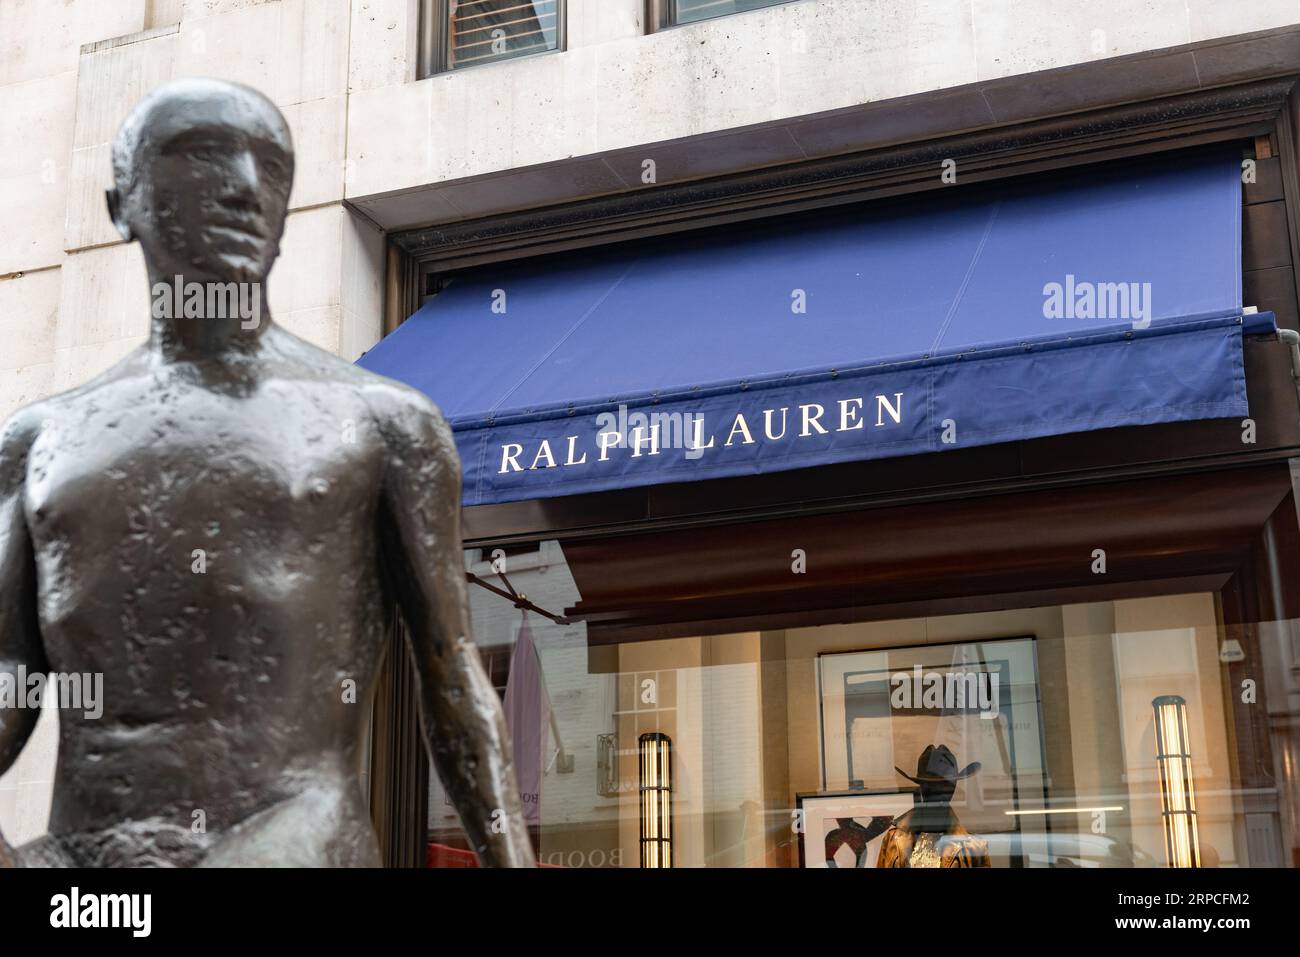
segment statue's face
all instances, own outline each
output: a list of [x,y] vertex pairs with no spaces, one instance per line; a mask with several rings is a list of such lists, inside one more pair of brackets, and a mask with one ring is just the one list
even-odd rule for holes
[[287,128],[276,107],[250,91],[218,87],[171,98],[151,111],[137,151],[134,184],[123,209],[134,236],[139,239],[152,263],[165,276],[182,275],[186,281],[262,281],[279,252],[293,172],[293,155]]

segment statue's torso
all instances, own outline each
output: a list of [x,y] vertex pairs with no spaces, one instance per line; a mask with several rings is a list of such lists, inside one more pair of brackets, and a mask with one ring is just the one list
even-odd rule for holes
[[248,390],[223,393],[175,374],[135,369],[52,404],[29,456],[25,506],[36,558],[42,637],[53,672],[103,674],[103,715],[94,721],[72,710],[61,714],[60,760],[51,832],[91,832],[129,819],[190,828],[201,810],[207,832],[220,834],[248,817],[318,787],[338,794],[344,818],[364,817],[356,776],[370,688],[384,650],[384,606],[378,568],[378,531],[384,448],[362,394],[312,368],[303,375],[270,366]]

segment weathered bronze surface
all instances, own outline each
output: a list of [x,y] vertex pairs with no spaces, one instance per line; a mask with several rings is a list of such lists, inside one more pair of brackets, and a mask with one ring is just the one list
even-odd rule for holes
[[[283,231],[294,165],[289,130],[276,106],[251,88],[196,78],[168,84],[145,99],[125,122],[114,145],[110,213],[123,238],[141,243],[153,298],[151,335],[146,343],[89,384],[17,411],[0,431],[0,672],[103,673],[102,717],[61,709],[58,766],[48,835],[15,850],[0,839],[0,865],[378,865],[378,847],[359,782],[372,691],[387,645],[386,613],[395,601],[409,625],[429,749],[484,865],[532,866],[500,705],[471,644],[460,543],[460,468],[449,427],[425,396],[313,347],[271,321],[263,292]],[[186,319],[160,289],[234,282],[262,307],[254,318],[206,303]],[[12,764],[35,724],[36,710],[0,709],[0,772]]]

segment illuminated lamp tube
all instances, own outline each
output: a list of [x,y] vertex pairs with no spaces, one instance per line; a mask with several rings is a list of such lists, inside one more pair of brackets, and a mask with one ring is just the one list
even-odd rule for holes
[[641,734],[638,740],[640,779],[640,865],[644,868],[669,868],[673,867],[672,772],[672,746],[668,736],[659,732]]
[[1185,698],[1175,695],[1162,695],[1153,700],[1156,746],[1156,759],[1160,777],[1163,828],[1168,866],[1174,868],[1200,868],[1199,842]]

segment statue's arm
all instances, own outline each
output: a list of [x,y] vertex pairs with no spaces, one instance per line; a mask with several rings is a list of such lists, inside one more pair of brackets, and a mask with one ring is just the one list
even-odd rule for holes
[[[34,553],[23,512],[23,496],[30,431],[21,420],[14,418],[0,425],[0,675],[16,676],[20,664],[30,673],[44,672],[47,667],[39,630]],[[37,709],[0,707],[0,774],[12,765],[32,731],[39,714]]]
[[460,529],[461,471],[450,429],[436,408],[422,400],[408,400],[384,426],[387,457],[384,497],[388,568],[412,640],[427,746],[483,866],[534,866],[534,859],[522,813],[504,718],[497,695],[484,671],[471,637]]
[[[31,431],[18,419],[11,419],[0,426],[0,681],[7,679],[12,688],[20,666],[24,666],[27,673],[43,673],[48,669],[39,631],[34,553],[23,512],[23,493]],[[40,714],[36,708],[5,707],[0,701],[0,775],[11,767],[31,734]],[[0,862],[9,855],[7,846],[0,835]]]

